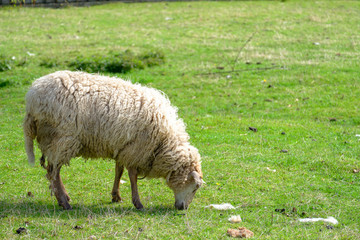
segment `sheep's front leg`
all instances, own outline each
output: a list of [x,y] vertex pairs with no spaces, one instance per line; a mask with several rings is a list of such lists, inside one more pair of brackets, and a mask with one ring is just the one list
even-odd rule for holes
[[124,168],[124,166],[117,162],[116,161],[115,172],[116,170],[115,177],[112,192],[112,202],[122,202],[122,200],[120,196],[119,189],[120,180],[122,176]]
[[[52,165],[48,165],[47,169],[48,173],[48,177],[49,177],[52,190],[54,193],[59,205],[63,207],[64,210],[71,210],[72,208],[70,204],[69,205],[70,198],[66,191],[60,176],[60,173],[61,167],[53,169]],[[50,177],[53,176],[55,177]]]
[[140,201],[140,198],[138,193],[137,182],[137,170],[129,167],[128,172],[131,184],[132,194],[132,201],[134,205],[137,209],[142,209],[143,207],[143,206]]

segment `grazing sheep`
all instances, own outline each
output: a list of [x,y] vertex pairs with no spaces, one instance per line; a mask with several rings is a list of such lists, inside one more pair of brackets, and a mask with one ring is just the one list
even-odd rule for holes
[[63,165],[70,163],[71,158],[78,156],[86,158],[113,158],[116,162],[116,171],[112,194],[112,201],[117,202],[121,201],[119,190],[119,184],[124,168],[127,168],[131,184],[132,194],[132,202],[137,209],[143,208],[138,194],[137,183],[138,175],[150,178],[164,178],[170,188],[174,191],[175,199],[175,208],[180,209],[186,209],[192,200],[197,190],[202,184],[202,175],[200,161],[200,156],[197,149],[189,144],[189,137],[185,130],[185,126],[182,120],[178,118],[176,108],[172,107],[169,100],[159,91],[119,79],[79,72],[59,71],[36,80],[26,95],[26,113],[24,124],[25,145],[29,163],[34,164],[33,141],[35,137],[43,154],[40,160],[41,165],[47,170],[47,177],[50,182],[50,188],[55,195],[60,206],[66,209],[71,209],[69,202],[70,198],[65,189],[60,176],[60,170]]

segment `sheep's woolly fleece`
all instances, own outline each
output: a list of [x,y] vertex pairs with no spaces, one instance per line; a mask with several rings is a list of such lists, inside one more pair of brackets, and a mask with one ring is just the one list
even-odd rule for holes
[[[167,97],[160,91],[129,82],[121,79],[80,72],[60,71],[40,78],[35,81],[26,96],[26,115],[24,125],[26,147],[29,162],[34,163],[33,140],[36,136],[39,143],[39,147],[49,162],[56,167],[60,167],[64,164],[69,164],[71,157],[81,156],[88,158],[112,158],[119,162],[126,167],[136,167],[140,175],[152,177],[176,178],[178,174],[182,176],[196,170],[202,177],[199,151],[188,143],[189,137],[185,130],[185,124],[177,115],[177,109],[171,105]],[[179,178],[181,182],[171,181],[179,187],[187,179]]]

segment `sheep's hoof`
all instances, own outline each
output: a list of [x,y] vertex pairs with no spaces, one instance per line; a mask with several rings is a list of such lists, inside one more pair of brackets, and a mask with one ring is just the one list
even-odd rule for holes
[[133,205],[139,210],[143,208],[144,208],[141,202],[140,203],[140,199],[136,198],[133,198],[132,201]]
[[64,206],[63,209],[63,210],[70,211],[74,209],[69,205],[70,206],[65,208]]
[[141,208],[137,208],[138,211],[144,211],[146,209],[142,207]]
[[137,203],[133,205],[139,210],[143,210],[144,207],[143,206],[141,203]]
[[122,203],[123,202],[122,199],[112,199],[112,203]]
[[119,194],[115,193],[116,194],[112,194],[112,203],[122,202],[122,200]]
[[63,207],[63,210],[72,210],[73,209],[69,203],[63,203],[65,204],[59,203],[59,206]]

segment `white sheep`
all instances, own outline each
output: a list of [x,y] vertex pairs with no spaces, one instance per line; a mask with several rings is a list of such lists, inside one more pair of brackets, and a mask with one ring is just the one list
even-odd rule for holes
[[119,190],[119,184],[124,168],[127,168],[131,184],[132,194],[132,202],[137,209],[143,208],[137,191],[137,177],[142,176],[150,178],[164,178],[170,188],[174,191],[175,199],[175,208],[180,209],[186,209],[192,200],[197,190],[203,184],[200,160],[200,156],[197,149],[189,144],[189,137],[185,130],[185,126],[182,120],[178,118],[176,108],[172,107],[169,100],[159,91],[117,78],[113,78],[81,72],[59,71],[40,78],[33,83],[26,96],[26,113],[24,124],[25,146],[29,162],[34,163],[34,149],[33,142],[35,137],[42,153],[40,163],[47,171],[47,177],[50,182],[50,188],[55,195],[60,206],[66,209],[71,209],[69,202],[70,198],[65,189],[60,176],[60,170],[63,165],[70,163],[71,158],[78,156],[86,158],[110,158],[116,160],[116,171],[112,194],[112,201],[117,202],[121,201]]

